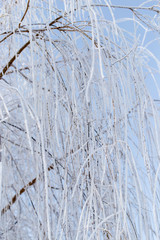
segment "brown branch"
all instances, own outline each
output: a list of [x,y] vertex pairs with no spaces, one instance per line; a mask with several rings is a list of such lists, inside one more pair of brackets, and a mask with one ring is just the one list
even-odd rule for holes
[[[5,76],[5,74],[9,68],[21,52],[30,44],[30,40],[25,44],[18,50],[17,54],[14,55],[3,69],[1,73],[0,71],[0,78],[1,80],[4,74]],[[19,25],[20,28],[20,25],[24,18],[28,10],[29,6],[29,4],[30,0],[28,0],[27,7],[25,12],[23,16]],[[49,25],[50,26],[51,26],[55,23],[64,16],[60,16],[58,17],[52,21]],[[0,41],[3,41],[11,35],[14,33],[12,32],[3,39]]]
[[[37,178],[32,179],[28,184],[27,184],[20,189],[18,193],[13,196],[11,200],[1,211],[1,215],[5,214],[17,200],[19,196],[23,194],[23,193],[27,191],[27,189],[35,184],[37,180]],[[25,133],[25,130],[17,126],[4,121],[3,123],[5,123]],[[64,169],[66,168],[62,165],[61,160],[62,162],[62,158],[60,159],[55,159],[55,163],[57,167],[57,164]],[[48,171],[50,171],[54,169],[54,163],[53,163],[48,167]],[[49,156],[53,158],[52,154],[46,150],[44,151],[47,152]],[[36,142],[36,139],[32,137],[32,140]],[[73,150],[71,150],[70,154],[74,154]],[[68,171],[68,175],[71,177],[70,173]],[[40,177],[42,173],[38,175],[40,176],[38,177]],[[68,154],[65,156],[68,157]],[[3,138],[2,135],[1,137]],[[9,141],[11,142],[10,139]]]
[[6,40],[6,39],[12,35],[13,35],[13,32],[10,32],[8,35],[1,40],[0,39],[0,43],[1,43]]
[[4,76],[2,75],[6,75],[5,74],[15,60],[21,53],[30,43],[30,40],[22,46],[18,51],[10,60],[7,64],[3,69],[1,73],[0,71],[0,79]]
[[20,29],[21,24],[25,17],[27,13],[29,8],[30,0],[28,0],[26,9],[23,16],[22,17],[20,22],[18,26]]
[[[26,9],[22,17],[18,26],[19,29],[21,25],[21,24],[25,17],[29,8],[30,0],[28,0]],[[1,43],[5,40],[12,35],[13,35],[14,31],[10,33],[5,37],[1,40],[0,39],[0,43]],[[17,28],[15,31],[16,33]]]
[[[20,195],[22,195],[25,191],[26,193],[26,191],[29,187],[34,185],[36,183],[37,179],[38,178],[35,178],[26,185],[22,188],[21,188],[19,192],[13,196],[11,201],[9,201],[8,205],[4,207],[1,211],[1,215],[5,214],[11,207],[16,201]],[[52,164],[48,167],[48,171],[49,171],[53,169],[54,169],[54,164]]]
[[51,26],[55,23],[64,16],[60,16],[55,19],[50,23],[49,22],[49,26]]
[[[5,214],[17,200],[19,196],[20,196],[25,192],[27,191],[29,187],[33,186],[37,181],[37,178],[32,179],[28,184],[27,184],[20,189],[18,193],[13,196],[11,200],[1,211],[1,215]],[[65,168],[60,162],[61,159],[61,162],[63,158],[60,159],[59,160],[55,159],[55,163],[57,166],[57,164],[61,166],[64,170]],[[48,171],[50,171],[54,169],[54,163],[53,163],[48,167]],[[74,153],[73,149],[71,149],[69,154],[66,154],[66,158],[67,157],[70,155],[74,154]],[[49,156],[54,157],[46,150],[49,155]],[[42,174],[43,173],[40,173],[38,179],[39,179]],[[68,171],[68,175],[72,178],[72,177]],[[22,131],[24,131],[18,127],[15,128],[17,128]],[[80,146],[78,146],[78,149],[80,149]]]

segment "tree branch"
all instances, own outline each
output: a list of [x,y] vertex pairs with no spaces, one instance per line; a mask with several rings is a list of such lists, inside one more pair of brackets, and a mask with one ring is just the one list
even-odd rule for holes
[[[28,187],[32,186],[36,183],[37,179],[38,178],[35,178],[26,185],[22,187],[24,188],[21,188],[19,192],[12,197],[11,201],[9,201],[8,205],[4,207],[1,211],[1,215],[2,215],[8,211],[6,210],[9,210],[14,203],[15,203],[19,196],[23,194],[28,188]],[[48,167],[48,171],[52,170],[53,168],[54,170],[54,164],[52,164]],[[40,178],[40,175],[39,176]]]
[[25,17],[27,13],[29,8],[30,0],[28,0],[26,9],[23,16],[22,17],[20,22],[18,26],[20,29],[21,24]]
[[5,76],[5,74],[12,64],[21,53],[30,43],[30,39],[28,42],[21,47],[18,51],[10,60],[7,64],[3,69],[1,73],[0,71],[0,81],[1,79],[3,76],[4,74]]

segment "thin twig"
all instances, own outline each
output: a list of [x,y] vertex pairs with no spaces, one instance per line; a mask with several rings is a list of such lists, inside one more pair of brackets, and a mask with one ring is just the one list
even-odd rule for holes
[[20,29],[21,24],[25,17],[27,13],[29,8],[30,0],[28,0],[26,9],[23,16],[22,17],[20,22],[18,26]]
[[13,32],[10,32],[8,35],[1,40],[0,39],[0,43],[1,43],[6,40],[6,39],[12,35],[13,35]]
[[49,26],[51,26],[55,23],[60,19],[64,17],[62,16],[60,16],[55,19],[50,23],[49,22]]
[[[144,10],[153,11],[157,13],[160,13],[160,10],[156,9],[155,10],[155,6],[147,7],[132,6],[127,6],[113,5],[109,5],[109,6],[105,4],[91,4],[91,7],[105,7],[109,8],[107,7],[122,9],[138,10]],[[84,5],[83,8],[86,8],[87,6],[88,5]]]

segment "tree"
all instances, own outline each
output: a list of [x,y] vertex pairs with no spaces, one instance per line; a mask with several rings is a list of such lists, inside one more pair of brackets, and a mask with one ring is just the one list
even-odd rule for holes
[[[1,55],[0,90],[0,130],[2,154],[2,185],[0,239],[88,239],[114,239],[119,240],[132,239],[160,239],[160,232],[159,195],[160,191],[159,162],[160,158],[159,97],[159,92],[158,80],[160,72],[160,63],[152,43],[159,47],[159,1],[148,1],[138,6],[118,6],[109,1],[67,0],[61,1],[27,0],[20,1],[3,1],[2,10],[0,17],[1,29],[0,37]],[[148,88],[147,82],[153,82],[155,86],[154,92]],[[125,19],[117,16],[124,12]],[[150,35],[153,41],[148,40]]]

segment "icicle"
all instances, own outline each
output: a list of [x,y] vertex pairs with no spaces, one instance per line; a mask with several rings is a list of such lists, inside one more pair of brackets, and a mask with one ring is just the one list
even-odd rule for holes
[[93,20],[92,15],[90,14],[92,26],[92,61],[90,75],[87,85],[86,90],[86,100],[87,104],[90,103],[89,94],[89,89],[92,79],[94,73],[95,57],[95,40],[94,35]]
[[101,75],[102,79],[104,79],[104,75],[103,71],[102,60],[101,49],[100,38],[98,26],[97,17],[94,10],[92,10],[93,14],[94,14],[96,26],[97,36],[98,47],[99,57],[99,63]]

